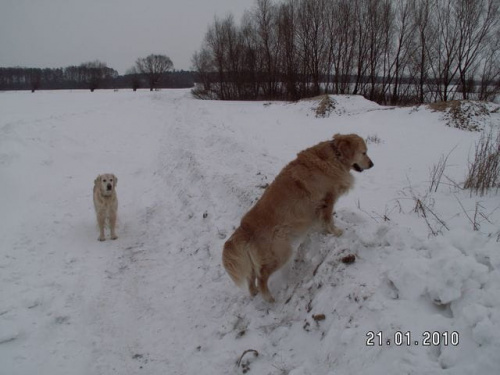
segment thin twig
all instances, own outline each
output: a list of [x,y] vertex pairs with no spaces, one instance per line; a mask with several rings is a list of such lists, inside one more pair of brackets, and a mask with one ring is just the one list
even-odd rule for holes
[[359,199],[358,198],[357,207],[358,209],[367,215],[377,223],[379,222],[378,220],[369,213],[361,208]]
[[430,174],[431,182],[430,186],[429,187],[429,192],[433,192],[431,191],[437,192],[439,186],[445,170],[447,166],[447,162],[449,157],[454,150],[455,150],[457,146],[455,146],[446,156],[442,155],[441,156],[439,161],[436,166],[435,164],[433,167]]
[[[473,230],[475,231],[479,230],[479,228],[474,217],[474,220],[472,220],[466,211],[460,200],[455,196],[464,213],[473,226]],[[477,204],[476,206],[476,212],[477,214]],[[476,218],[476,214],[475,215]]]
[[449,229],[444,221],[440,218],[428,207],[427,208],[427,209],[434,217],[443,227],[449,231]]
[[240,367],[242,361],[245,355],[250,352],[253,352],[255,357],[258,357],[259,354],[257,350],[251,349],[249,349],[244,351],[237,362],[237,366]]

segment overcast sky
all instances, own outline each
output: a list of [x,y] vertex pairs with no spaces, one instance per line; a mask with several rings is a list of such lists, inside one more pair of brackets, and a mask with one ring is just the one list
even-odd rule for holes
[[208,27],[213,21],[215,16],[223,17],[229,14],[233,14],[238,25],[244,12],[254,7],[255,0],[0,0],[0,67],[22,66],[27,67],[63,67],[95,60],[106,62],[108,66],[117,70],[121,74],[133,66],[137,58],[146,56],[152,53],[170,56],[176,70],[187,70],[191,68],[191,57],[200,47]]

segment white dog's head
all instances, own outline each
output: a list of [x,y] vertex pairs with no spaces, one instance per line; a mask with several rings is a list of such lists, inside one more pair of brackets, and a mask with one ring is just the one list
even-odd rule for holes
[[117,184],[117,177],[113,174],[102,174],[97,177],[94,182],[95,186],[95,188],[99,189],[100,193],[104,196],[111,196],[113,193]]

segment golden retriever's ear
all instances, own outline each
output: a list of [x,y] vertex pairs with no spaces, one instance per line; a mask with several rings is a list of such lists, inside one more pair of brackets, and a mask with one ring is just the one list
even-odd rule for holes
[[94,186],[97,186],[99,184],[101,177],[102,176],[98,175],[95,180],[94,182]]
[[344,159],[348,160],[352,160],[354,157],[354,146],[348,136],[335,135],[335,144]]
[[113,178],[114,184],[113,184],[116,188],[118,179],[113,173]]

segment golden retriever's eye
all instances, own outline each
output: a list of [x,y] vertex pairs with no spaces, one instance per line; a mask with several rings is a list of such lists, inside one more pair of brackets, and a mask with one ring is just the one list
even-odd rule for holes
[[366,156],[366,152],[361,153]]
[[113,182],[113,179],[110,179],[110,182]]
[[108,181],[105,179],[102,181],[105,183]]

